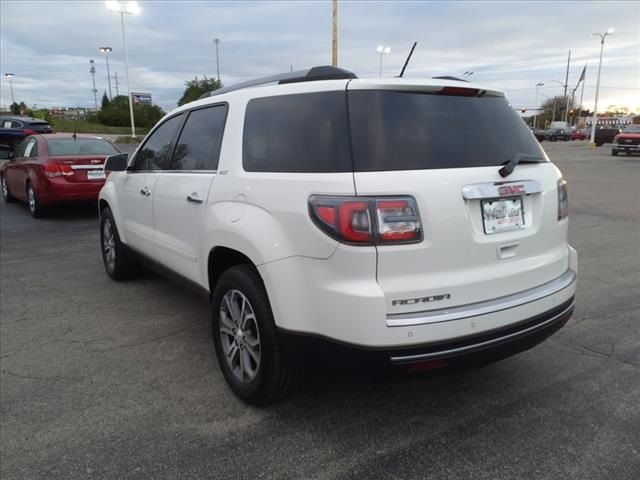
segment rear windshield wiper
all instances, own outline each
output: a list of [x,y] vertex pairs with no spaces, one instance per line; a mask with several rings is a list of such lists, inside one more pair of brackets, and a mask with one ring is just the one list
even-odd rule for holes
[[546,160],[544,158],[538,155],[533,154],[521,153],[517,153],[512,159],[507,161],[502,168],[498,172],[502,177],[506,177],[512,173],[519,162],[525,161],[528,163],[540,163],[539,161],[543,162]]

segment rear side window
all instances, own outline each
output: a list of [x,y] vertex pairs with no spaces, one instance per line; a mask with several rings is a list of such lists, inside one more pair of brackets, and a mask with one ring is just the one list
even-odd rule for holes
[[407,170],[494,166],[501,165],[520,152],[545,158],[538,142],[524,123],[503,97],[468,97],[409,92],[355,90],[348,93],[355,171]]
[[184,116],[181,114],[168,119],[153,132],[142,147],[138,152],[134,161],[134,170],[168,170],[170,162],[176,135]]
[[171,170],[217,170],[218,161],[223,135],[227,109],[226,105],[221,105],[191,111],[178,140],[171,165]]
[[29,123],[28,128],[35,131],[40,132],[47,130],[51,127],[50,126],[49,124],[45,122],[33,122]]
[[248,103],[245,118],[243,138],[243,166],[245,171],[264,172],[293,172],[314,173],[351,171],[346,109],[345,93],[341,91],[286,95],[253,99]]
[[47,139],[48,152],[50,156],[83,155],[113,155],[119,153],[110,143],[102,139],[84,138],[63,138],[59,139]]

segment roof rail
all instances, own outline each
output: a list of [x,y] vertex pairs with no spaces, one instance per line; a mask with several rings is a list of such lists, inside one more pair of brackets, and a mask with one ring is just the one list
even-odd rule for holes
[[226,93],[233,91],[256,86],[269,84],[273,83],[282,84],[324,80],[352,79],[358,78],[353,72],[340,68],[332,66],[318,66],[305,70],[284,73],[256,79],[221,88],[210,92],[206,92],[198,98],[201,99]]
[[459,81],[468,83],[468,81],[463,79],[451,76],[435,76],[437,77],[432,77],[432,79],[451,80],[455,81]]

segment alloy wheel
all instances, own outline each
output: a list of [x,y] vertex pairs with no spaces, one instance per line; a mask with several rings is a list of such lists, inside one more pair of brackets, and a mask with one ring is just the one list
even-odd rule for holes
[[244,383],[249,383],[254,380],[259,370],[261,358],[261,348],[258,324],[251,304],[244,294],[238,290],[228,290],[222,300],[219,313],[219,327],[221,344],[226,362],[236,379]]
[[116,259],[115,242],[115,238],[113,226],[111,220],[108,218],[106,218],[103,225],[103,229],[102,244],[105,261],[110,272],[113,272],[115,269]]
[[31,212],[34,213],[36,210],[36,199],[35,192],[32,187],[33,186],[29,185],[27,195],[28,193],[28,205]]

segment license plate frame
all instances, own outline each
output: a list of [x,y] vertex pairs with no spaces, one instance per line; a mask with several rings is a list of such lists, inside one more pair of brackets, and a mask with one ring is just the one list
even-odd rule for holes
[[88,180],[96,181],[101,180],[105,180],[106,176],[104,170],[97,169],[93,170],[90,169],[86,171]]
[[525,228],[524,201],[520,195],[515,197],[486,199],[481,201],[481,208],[484,233],[487,235],[491,235],[519,230]]

